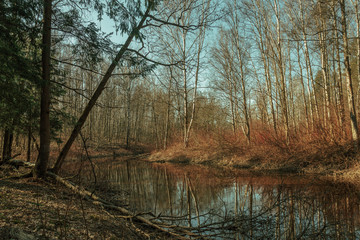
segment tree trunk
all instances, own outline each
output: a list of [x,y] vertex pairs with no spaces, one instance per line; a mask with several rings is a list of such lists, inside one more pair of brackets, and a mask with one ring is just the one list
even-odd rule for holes
[[[360,17],[359,8],[359,4],[358,0],[354,0],[354,4],[356,16],[356,27],[357,45],[357,65],[358,83],[359,83],[358,87],[357,96],[359,100],[358,103],[359,106],[360,104]],[[357,116],[359,119],[360,115]],[[357,113],[360,114],[360,111]]]
[[33,173],[34,173],[34,177],[38,177],[40,178],[44,177],[48,168],[49,161],[50,145],[50,67],[51,45],[51,28],[52,6],[52,0],[44,0],[44,21],[43,25],[42,54],[42,79],[41,102],[40,125],[40,142],[39,157],[35,165]]
[[321,57],[321,66],[324,83],[324,127],[328,127],[330,131],[331,136],[332,134],[332,129],[333,131],[331,119],[330,98],[331,100],[330,91],[330,82],[328,72],[328,62],[327,58],[326,39],[326,27],[327,27],[322,15],[322,8],[320,3],[319,5],[320,20],[319,23],[320,29],[319,38]]
[[[238,16],[236,10],[234,11],[236,12],[232,15],[233,27],[232,34],[235,42],[236,52],[239,63],[240,73],[241,74],[240,79],[242,97],[242,101],[243,113],[245,119],[245,123],[242,128],[248,145],[250,144],[251,138],[250,121],[249,116],[249,112],[247,104],[247,96],[246,89],[245,74],[243,61],[244,53],[241,52],[240,40],[239,31],[238,33],[239,25],[238,26],[239,22]],[[235,10],[237,6],[236,5],[236,1],[234,1],[234,8]]]
[[28,128],[28,132],[27,147],[27,162],[30,162],[31,158],[31,151],[32,135],[32,129],[30,125]]
[[345,133],[346,133],[344,128],[345,124],[345,107],[343,91],[342,78],[341,58],[340,57],[340,46],[339,42],[338,29],[336,16],[337,16],[335,7],[335,3],[333,6],[333,17],[334,15],[333,25],[335,37],[336,54],[336,58],[338,71],[338,79],[336,83],[336,88],[339,96],[338,97],[339,101],[338,106],[339,104],[339,124],[341,131],[343,137],[345,137]]
[[11,159],[12,152],[12,148],[13,136],[12,130],[11,130],[7,127],[6,127],[4,132],[3,145],[2,159],[2,163],[4,163]]
[[341,20],[343,34],[344,50],[344,60],[346,73],[347,85],[348,100],[350,119],[352,138],[352,139],[354,143],[354,147],[355,151],[357,151],[359,142],[358,131],[357,119],[355,105],[353,86],[352,79],[350,61],[349,50],[347,33],[346,12],[345,0],[341,0],[340,3],[342,19]]
[[128,80],[128,85],[126,91],[126,102],[127,106],[126,115],[126,149],[129,149],[130,144],[130,140],[131,122],[131,112],[130,114],[131,108],[131,81],[132,81],[129,77]]
[[[198,44],[196,60],[196,65],[195,80],[193,94],[192,108],[190,121],[189,122],[186,133],[186,142],[185,146],[187,147],[190,136],[190,132],[195,118],[196,109],[197,93],[198,82],[199,78],[200,66],[201,53],[203,49],[203,46],[205,38],[206,23],[205,14],[205,10],[203,5],[201,20],[201,25],[200,31],[198,37]],[[210,1],[207,2],[210,3]]]
[[188,97],[187,82],[187,78],[186,59],[186,38],[187,30],[183,30],[182,37],[183,50],[182,54],[183,66],[183,108],[184,114],[183,121],[184,147],[187,148],[189,139],[187,134],[188,124],[189,123],[188,116]]
[[305,61],[306,65],[307,73],[307,88],[309,95],[309,110],[310,116],[309,116],[312,123],[311,129],[313,130],[315,126],[315,113],[318,120],[319,119],[319,115],[316,96],[312,91],[314,84],[313,75],[309,51],[308,46],[307,36],[305,23],[304,16],[303,1],[299,0],[301,15],[302,32],[304,44]]
[[275,0],[274,1],[275,12],[277,24],[277,36],[278,64],[280,72],[280,96],[282,115],[284,127],[284,129],[286,144],[289,144],[290,139],[289,132],[289,122],[288,111],[287,100],[286,81],[285,76],[283,59],[282,52],[281,35],[280,14],[279,3]]
[[168,139],[170,124],[170,114],[171,102],[171,98],[172,80],[173,76],[172,73],[172,69],[170,66],[170,73],[169,84],[168,91],[167,102],[166,119],[165,127],[164,140],[164,144],[163,149],[166,150],[167,148],[168,143]]
[[298,40],[297,45],[297,51],[298,61],[300,76],[300,81],[302,88],[302,94],[304,106],[305,111],[306,123],[306,129],[307,133],[309,131],[310,121],[309,116],[307,103],[305,89],[303,75],[303,71],[301,62],[300,57],[300,46],[299,48],[300,43]]

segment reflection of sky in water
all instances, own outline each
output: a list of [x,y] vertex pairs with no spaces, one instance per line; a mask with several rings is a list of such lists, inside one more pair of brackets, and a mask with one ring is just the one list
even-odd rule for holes
[[347,185],[339,185],[307,180],[308,177],[301,177],[253,176],[240,174],[229,177],[214,170],[203,174],[200,167],[196,173],[188,173],[188,169],[182,170],[180,166],[168,166],[164,165],[155,167],[151,164],[139,162],[134,163],[128,162],[112,167],[104,167],[97,172],[98,180],[112,190],[126,191],[128,194],[124,200],[134,212],[152,212],[168,223],[194,227],[193,231],[218,239],[310,239],[356,239],[360,236],[359,227],[359,206],[357,194],[357,190]]

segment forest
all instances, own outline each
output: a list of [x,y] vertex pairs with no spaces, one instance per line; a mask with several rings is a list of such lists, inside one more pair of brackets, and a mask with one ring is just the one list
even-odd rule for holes
[[[360,18],[357,0],[305,1],[266,0],[218,1],[214,0],[154,1],[21,1],[1,2],[1,109],[0,113],[2,153],[2,163],[19,153],[24,160],[36,162],[35,174],[41,176],[50,168],[55,172],[59,171],[73,143],[81,145],[80,135],[94,145],[103,144],[118,145],[127,149],[133,146],[140,146],[148,151],[160,151],[162,158],[174,151],[191,152],[194,148],[210,154],[209,159],[231,156],[264,157],[262,152],[275,158],[288,159],[292,156],[330,155],[320,151],[337,149],[333,152],[346,165],[354,165],[359,141],[358,121],[360,101],[359,75],[360,67]],[[192,158],[198,157],[194,152]]]
[[[358,185],[360,178],[360,149],[359,129],[360,107],[360,4],[357,0],[65,0],[2,0],[0,4],[0,210],[0,236],[6,219],[6,211],[14,206],[6,199],[22,195],[13,186],[20,183],[29,191],[41,191],[31,197],[39,216],[37,235],[41,231],[45,240],[48,222],[41,207],[52,201],[50,195],[40,186],[50,179],[82,196],[76,204],[79,218],[85,225],[80,238],[89,239],[92,231],[96,239],[106,239],[107,229],[97,232],[88,223],[94,219],[103,219],[103,215],[85,215],[84,208],[93,210],[82,199],[90,200],[103,207],[116,211],[163,233],[154,237],[166,240],[169,233],[176,240],[186,236],[193,238],[212,232],[214,236],[227,239],[240,221],[251,222],[238,233],[247,239],[261,235],[261,221],[266,221],[274,239],[290,239],[321,236],[341,236],[342,228],[337,225],[333,228],[331,216],[339,214],[338,202],[325,203],[320,197],[312,200],[323,209],[315,209],[303,198],[293,199],[302,187],[283,189],[274,177],[261,177],[256,181],[239,170],[249,170],[260,173],[312,174],[334,178],[338,182]],[[165,209],[173,218],[173,203],[181,205],[181,216],[187,216],[188,228],[176,229],[153,220],[162,220],[161,212],[149,219],[94,195],[116,194],[98,183],[102,179],[123,184],[136,180],[137,186],[125,193],[135,199],[146,199],[148,184],[156,192],[163,188]],[[234,197],[235,214],[226,212],[223,218],[226,223],[219,224],[220,212],[203,231],[203,218],[208,215],[199,207],[201,194],[208,205],[216,194],[224,195],[224,201],[213,200],[219,205]],[[312,210],[313,233],[306,233],[301,221],[305,206]],[[65,226],[56,221],[57,237],[71,239],[81,233],[69,233]],[[270,199],[262,202],[261,209],[254,209],[257,191]],[[355,223],[349,221],[348,235],[355,238],[360,233]],[[234,195],[220,194],[222,187],[233,182]],[[60,206],[53,214],[58,219],[69,217]],[[259,215],[273,211],[275,215],[258,219],[252,218],[257,210]],[[148,231],[132,225],[135,229],[127,238],[135,240],[137,232]],[[133,162],[138,159],[153,163],[154,168]],[[140,209],[157,213],[158,198],[155,193],[154,209]],[[101,164],[108,164],[115,172],[106,173]],[[239,216],[239,198],[243,198],[243,215]],[[74,175],[79,186],[68,182],[69,175]],[[114,236],[126,236],[128,229],[121,229]],[[96,185],[93,191],[80,187],[92,183]],[[347,210],[355,209],[349,199],[340,199],[349,205]],[[50,197],[40,201],[37,194]],[[165,163],[186,164],[177,167]],[[272,183],[261,189],[257,184],[267,184]],[[213,183],[215,188],[200,184]],[[85,168],[94,176],[85,175]],[[223,179],[234,175],[236,180]],[[296,206],[299,216],[293,216]],[[191,179],[192,172],[199,178]],[[317,216],[318,232],[314,223]],[[181,187],[181,194],[174,190]],[[242,219],[249,214],[249,221]],[[218,170],[207,170],[211,166]],[[145,234],[150,240],[154,236]]]

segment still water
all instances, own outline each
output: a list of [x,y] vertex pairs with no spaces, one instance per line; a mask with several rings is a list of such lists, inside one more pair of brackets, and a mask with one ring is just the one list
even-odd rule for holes
[[96,183],[91,170],[85,171],[83,180],[89,183],[89,188],[96,189],[97,193],[103,194],[137,214],[142,213],[156,222],[174,226],[181,226],[200,236],[212,239],[360,239],[359,190],[355,186],[347,184],[337,184],[330,181],[320,180],[315,176],[293,175],[261,175],[239,170],[221,170],[208,167],[175,165],[167,164],[154,164],[138,161],[126,161],[121,163],[103,164],[96,167]]

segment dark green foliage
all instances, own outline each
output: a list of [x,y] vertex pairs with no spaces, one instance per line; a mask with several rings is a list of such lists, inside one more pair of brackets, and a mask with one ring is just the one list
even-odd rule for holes
[[13,0],[0,3],[0,127],[13,129],[18,126],[29,123],[31,117],[34,113],[37,103],[37,92],[35,86],[40,82],[39,64],[38,53],[36,48],[32,44],[39,36],[39,26],[36,16],[39,6],[36,1],[23,1]]

